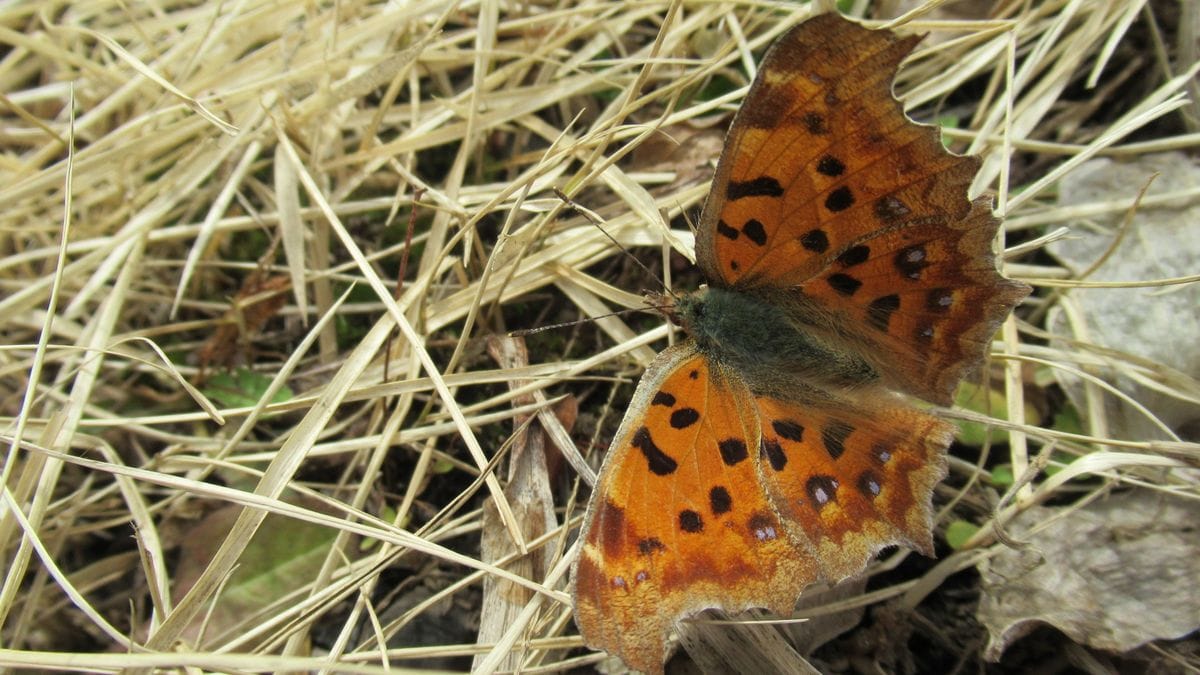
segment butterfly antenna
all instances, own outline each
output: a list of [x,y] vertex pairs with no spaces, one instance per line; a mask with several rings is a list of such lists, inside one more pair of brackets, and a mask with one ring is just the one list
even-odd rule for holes
[[680,212],[684,219],[685,223],[694,236],[697,233],[698,229],[697,225],[686,210]]
[[556,196],[570,208],[581,214],[587,219],[615,246],[624,253],[651,278],[669,295],[673,298],[677,297],[671,289],[667,287],[660,277],[644,264],[604,228],[602,219],[595,213],[579,204],[556,187],[551,188]]
[[622,315],[634,312],[642,312],[650,310],[662,311],[662,308],[650,305],[644,308],[632,308],[572,321],[559,323],[528,329],[522,329],[508,332],[506,336],[513,337],[522,337],[545,331],[578,325],[595,321],[604,318]]

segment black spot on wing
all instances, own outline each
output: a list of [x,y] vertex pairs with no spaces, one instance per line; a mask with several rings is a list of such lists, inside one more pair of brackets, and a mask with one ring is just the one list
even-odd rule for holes
[[679,513],[679,526],[682,531],[689,533],[697,533],[703,531],[703,520],[699,513],[692,510],[685,510]]
[[721,486],[715,486],[710,491],[709,495],[710,507],[714,516],[718,516],[728,512],[732,509],[732,498],[727,489]]
[[902,220],[912,212],[907,205],[897,198],[891,195],[887,195],[876,200],[875,205],[875,214],[884,224],[894,224]]
[[635,432],[631,444],[640,450],[647,461],[648,467],[654,474],[661,476],[669,475],[675,472],[678,466],[676,461],[661,450],[654,442],[647,428],[643,426]]
[[647,556],[657,552],[666,550],[665,545],[658,539],[653,537],[649,537],[638,542],[638,548],[640,555]]
[[825,201],[825,207],[831,212],[841,212],[851,207],[855,201],[852,191],[846,186],[841,186],[830,192]]
[[717,223],[717,233],[730,240],[736,240],[739,235],[739,231],[736,229],[730,226],[723,220],[719,219]]
[[803,439],[804,427],[795,421],[783,419],[785,420],[772,420],[772,427],[776,434],[787,440],[798,442]]
[[831,155],[825,155],[818,161],[817,170],[820,174],[831,177],[839,176],[844,172],[846,167],[839,159]]
[[878,330],[886,332],[892,315],[900,306],[900,297],[896,294],[891,294],[874,299],[868,306],[867,311],[868,323]]
[[765,245],[767,241],[767,236],[763,224],[756,219],[749,219],[741,230],[743,234],[755,244],[759,246]]
[[929,266],[925,249],[923,245],[915,245],[899,250],[894,259],[894,265],[904,277],[913,280],[919,280],[924,269]]
[[838,256],[837,262],[844,267],[852,267],[860,264],[869,259],[870,254],[870,250],[869,246],[860,244],[860,245],[853,246]]
[[835,500],[839,483],[834,477],[825,475],[816,475],[809,478],[806,482],[805,487],[811,501],[818,509]]
[[695,408],[685,407],[672,412],[669,421],[670,425],[676,429],[684,429],[696,423],[701,418],[699,413]]
[[836,273],[829,276],[826,280],[828,284],[833,290],[841,295],[848,297],[853,295],[861,287],[862,282],[852,276],[842,273]]
[[788,459],[786,453],[779,442],[773,439],[764,439],[761,442],[760,451],[767,459],[772,468],[776,471],[781,471],[786,467]]
[[802,246],[808,250],[817,253],[824,253],[829,247],[829,239],[825,232],[819,229],[814,229],[801,236],[799,240]]
[[663,391],[658,391],[652,399],[652,405],[660,405],[668,407],[673,407],[676,402],[676,398],[670,393]]
[[808,132],[813,135],[824,135],[828,133],[824,118],[820,114],[813,112],[808,112],[802,118],[802,123]]
[[719,441],[718,446],[723,462],[728,466],[734,466],[747,458],[748,454],[745,443],[740,439],[732,438]]
[[771,515],[764,513],[755,513],[748,519],[747,524],[749,530],[756,540],[763,542],[776,539],[779,535],[779,530],[776,519]]
[[942,313],[948,311],[953,303],[953,294],[951,290],[943,288],[935,288],[927,292],[926,297],[926,309],[931,312]]
[[914,332],[914,335],[918,343],[927,344],[931,343],[935,333],[934,326],[930,323],[923,323],[918,325]]
[[846,423],[838,421],[831,421],[822,428],[822,442],[830,456],[836,460],[845,452],[844,443],[847,437],[854,431],[854,427]]
[[881,483],[879,477],[873,472],[868,470],[861,473],[856,483],[856,487],[861,494],[869,499],[873,499],[881,494]]
[[726,200],[735,201],[743,198],[764,196],[769,197],[779,197],[784,193],[783,188],[777,179],[767,176],[760,176],[751,180],[745,181],[730,181],[726,188]]

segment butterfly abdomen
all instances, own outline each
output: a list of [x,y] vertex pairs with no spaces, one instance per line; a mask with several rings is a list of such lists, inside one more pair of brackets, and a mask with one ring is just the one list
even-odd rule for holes
[[745,375],[752,388],[793,392],[798,386],[810,390],[814,385],[837,389],[868,383],[877,379],[877,373],[864,359],[829,346],[817,334],[791,319],[777,307],[751,294],[730,289],[710,288],[680,299],[676,309],[678,316],[701,350],[718,362],[732,367]]

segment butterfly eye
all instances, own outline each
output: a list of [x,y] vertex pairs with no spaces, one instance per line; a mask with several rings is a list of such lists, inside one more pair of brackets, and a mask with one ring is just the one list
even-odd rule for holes
[[678,301],[669,311],[665,312],[675,326],[679,326],[692,333],[692,327],[703,320],[704,316],[705,305],[699,293],[681,297]]
[[660,312],[668,319],[673,326],[684,328],[686,327],[682,316],[678,307],[666,307],[660,308]]

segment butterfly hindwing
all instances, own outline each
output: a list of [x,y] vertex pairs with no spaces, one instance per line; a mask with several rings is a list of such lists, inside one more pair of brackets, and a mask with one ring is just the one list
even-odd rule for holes
[[589,645],[617,654],[632,668],[661,673],[664,641],[675,619],[712,606],[737,611],[751,607],[767,607],[782,613],[789,612],[799,592],[817,577],[816,565],[787,538],[758,475],[758,418],[748,390],[739,378],[701,355],[690,341],[662,352],[644,376],[604,464],[582,531],[583,547],[574,572],[576,620]]
[[997,272],[992,242],[1000,222],[991,215],[990,198],[977,199],[963,218],[952,221],[943,216],[929,216],[908,222],[902,227],[878,231],[844,249],[834,263],[798,287],[794,307],[797,319],[813,324],[812,316],[831,317],[840,325],[855,327],[834,337],[870,361],[891,386],[942,405],[949,405],[958,382],[987,354],[993,334],[1014,306],[1031,291],[1026,285],[1005,278]]
[[756,396],[761,426],[761,477],[773,504],[791,533],[814,560],[820,561],[822,578],[834,582],[861,572],[871,557],[884,545],[901,544],[932,554],[930,498],[934,487],[945,475],[944,449],[952,436],[952,426],[914,408],[892,404],[873,404],[860,394],[852,401],[799,404],[768,396]]

